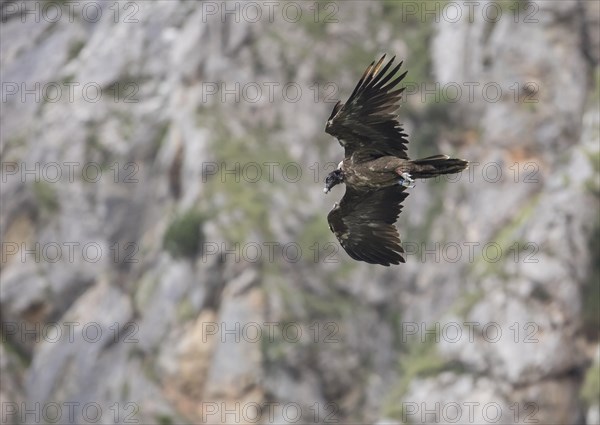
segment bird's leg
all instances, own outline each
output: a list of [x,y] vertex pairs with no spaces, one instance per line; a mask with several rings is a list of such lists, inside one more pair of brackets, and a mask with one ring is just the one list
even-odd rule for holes
[[399,182],[400,185],[409,188],[414,188],[415,186],[414,181],[411,177],[409,173],[405,172],[401,174],[401,176]]

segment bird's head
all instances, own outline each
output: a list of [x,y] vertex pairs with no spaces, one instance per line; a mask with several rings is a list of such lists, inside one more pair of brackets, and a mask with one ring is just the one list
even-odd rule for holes
[[325,180],[325,182],[324,193],[328,193],[334,186],[344,181],[344,175],[342,170],[341,169],[337,169],[329,173]]

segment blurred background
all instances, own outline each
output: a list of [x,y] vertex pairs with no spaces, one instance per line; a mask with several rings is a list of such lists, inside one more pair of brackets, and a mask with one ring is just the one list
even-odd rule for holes
[[[2,143],[1,236],[2,240],[0,396],[2,423],[498,423],[599,424],[600,197],[599,102],[600,9],[598,1],[443,1],[317,2],[83,1],[5,1],[1,3]],[[344,156],[338,142],[323,131],[334,102],[347,99],[366,66],[384,53],[398,56],[408,73],[399,117],[409,134],[411,158],[443,153],[473,161],[470,169],[457,176],[417,182],[397,223],[408,263],[388,268],[353,262],[339,246],[327,226],[326,215],[343,194],[343,186],[323,195],[323,179]]]

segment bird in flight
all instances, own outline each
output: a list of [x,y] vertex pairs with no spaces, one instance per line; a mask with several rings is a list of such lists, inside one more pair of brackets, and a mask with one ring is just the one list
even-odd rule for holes
[[369,65],[345,104],[337,102],[327,122],[325,131],[338,139],[345,152],[343,161],[326,177],[324,192],[328,193],[336,184],[345,183],[346,191],[340,203],[336,203],[328,215],[329,227],[345,250],[353,259],[386,266],[405,262],[398,232],[395,223],[402,209],[402,202],[408,195],[407,188],[414,188],[414,178],[432,178],[440,175],[457,173],[468,167],[468,161],[451,158],[446,155],[437,155],[417,160],[410,160],[407,154],[407,137],[395,113],[404,88],[396,88],[408,72],[397,75],[402,62],[392,68],[395,57],[384,65],[385,54],[377,63],[373,62]]

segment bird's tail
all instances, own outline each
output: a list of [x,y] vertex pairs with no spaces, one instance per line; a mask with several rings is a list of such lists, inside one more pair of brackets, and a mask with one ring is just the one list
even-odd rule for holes
[[411,161],[410,174],[413,179],[422,178],[431,178],[445,174],[452,174],[460,172],[468,167],[468,161],[452,158],[446,155],[436,155],[429,157]]

